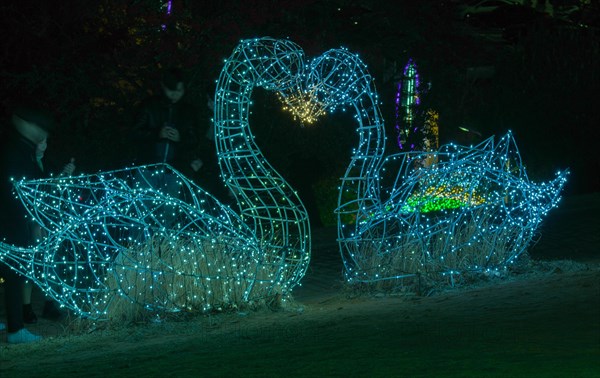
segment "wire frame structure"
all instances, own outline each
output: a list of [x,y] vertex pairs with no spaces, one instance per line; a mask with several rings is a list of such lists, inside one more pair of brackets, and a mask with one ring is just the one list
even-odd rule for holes
[[[518,258],[536,238],[539,225],[550,210],[558,205],[561,191],[567,180],[568,171],[558,173],[551,182],[535,184],[528,179],[512,134],[508,133],[497,142],[491,137],[475,147],[446,145],[433,152],[411,152],[394,154],[385,158],[367,188],[368,193],[378,193],[378,198],[367,205],[360,201],[339,215],[352,215],[353,225],[341,223],[341,245],[348,281],[371,283],[384,280],[419,276],[438,280],[446,276],[453,283],[455,276],[469,272],[497,273],[504,270]],[[352,185],[343,188],[354,195]],[[351,178],[343,183],[355,184]]]
[[216,305],[231,304],[290,293],[303,277],[310,261],[310,227],[307,213],[298,195],[264,157],[254,139],[249,123],[252,92],[257,86],[275,92],[293,114],[309,123],[320,115],[340,107],[354,109],[359,140],[341,182],[337,210],[339,247],[349,282],[374,282],[425,274],[457,274],[470,270],[482,271],[500,269],[515,260],[531,242],[544,215],[557,204],[568,172],[561,172],[549,183],[533,184],[526,175],[515,143],[510,133],[495,144],[492,138],[475,147],[447,145],[435,152],[406,152],[384,157],[385,131],[373,80],[361,58],[343,49],[333,49],[307,62],[301,48],[288,40],[262,38],[241,41],[226,61],[217,83],[214,115],[216,148],[224,182],[236,199],[239,213],[224,205],[168,165],[151,165],[76,177],[14,182],[18,195],[37,224],[46,231],[46,237],[30,249],[0,244],[0,260],[30,279],[52,297],[81,316],[96,319],[110,318],[118,306],[134,304],[150,311],[208,310]]
[[266,37],[241,41],[226,61],[217,83],[214,120],[216,149],[223,180],[241,208],[240,217],[250,228],[260,244],[259,248],[266,253],[269,259],[280,264],[280,285],[283,293],[289,292],[305,274],[310,260],[310,226],[307,212],[296,192],[265,158],[255,140],[249,124],[252,91],[259,86],[278,95],[296,87],[305,75],[306,64],[303,50],[291,41]]
[[347,281],[369,283],[417,276],[452,276],[470,271],[481,272],[503,270],[526,250],[536,236],[536,231],[547,212],[558,204],[569,171],[559,172],[551,182],[537,184],[530,181],[523,166],[517,146],[510,132],[496,144],[493,137],[474,147],[447,145],[433,151],[418,151],[402,152],[384,157],[386,141],[384,123],[379,107],[376,88],[366,66],[358,56],[345,49],[333,49],[310,61],[300,81],[280,94],[285,106],[300,119],[313,120],[319,115],[341,108],[354,110],[359,140],[358,145],[353,151],[350,163],[341,181],[336,212],[338,217],[338,239]]
[[15,182],[18,195],[37,224],[45,230],[47,236],[31,249],[0,244],[0,262],[7,264],[33,281],[61,304],[83,317],[94,319],[111,318],[123,305],[153,311],[207,310],[218,306],[286,296],[305,274],[310,258],[310,226],[306,210],[296,193],[265,159],[255,142],[248,122],[252,89],[258,86],[274,91],[284,91],[301,77],[305,69],[304,54],[298,46],[288,41],[263,38],[240,42],[224,65],[217,85],[214,117],[217,151],[223,179],[237,200],[238,214],[168,165],[150,165],[75,177]]
[[236,304],[269,296],[283,281],[282,264],[262,249],[255,234],[232,209],[223,204],[168,165],[158,164],[68,178],[53,178],[15,183],[20,198],[37,224],[46,231],[46,236],[32,248],[23,248],[2,244],[0,260],[27,277],[60,303],[82,317],[97,319],[111,318],[115,309],[133,305],[154,312],[189,310],[208,310],[217,305]]
[[569,171],[559,172],[551,182],[536,184],[530,181],[523,166],[515,141],[509,132],[495,145],[493,137],[474,147],[447,145],[437,151],[403,152],[384,157],[385,135],[384,122],[379,109],[376,89],[364,63],[355,55],[343,49],[329,51],[312,63],[311,74],[320,76],[312,83],[319,83],[321,101],[332,106],[353,108],[358,125],[359,145],[354,149],[350,163],[341,181],[338,203],[338,240],[347,280],[353,283],[369,283],[425,275],[432,276],[455,275],[470,271],[483,272],[504,269],[531,245],[543,217],[557,205]]

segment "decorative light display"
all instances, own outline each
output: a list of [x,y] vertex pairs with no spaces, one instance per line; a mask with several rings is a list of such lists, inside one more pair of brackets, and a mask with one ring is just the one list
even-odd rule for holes
[[236,199],[241,211],[240,216],[250,227],[267,259],[278,266],[276,280],[283,294],[289,292],[305,274],[310,258],[310,226],[307,212],[298,195],[265,158],[255,141],[249,125],[251,98],[253,88],[260,87],[280,94],[297,87],[298,81],[304,77],[305,64],[303,50],[291,41],[268,38],[242,40],[226,61],[218,80],[215,95],[215,110],[214,117],[216,149],[223,180]]
[[237,214],[168,165],[150,165],[90,175],[15,182],[17,192],[31,215],[48,235],[31,249],[1,244],[0,260],[33,281],[49,295],[80,316],[95,319],[109,318],[115,306],[134,305],[152,311],[207,310],[215,305],[238,304],[272,295],[274,291],[290,289],[291,284],[287,281],[285,263],[265,250],[254,233]]
[[397,131],[397,141],[399,149],[403,151],[413,150],[417,147],[414,142],[407,146],[410,136],[418,131],[418,127],[415,125],[416,109],[420,103],[419,84],[419,77],[415,63],[411,57],[404,68],[402,80],[397,83],[397,91],[395,101],[395,109],[396,123],[395,127]]
[[[172,9],[172,0],[167,0],[167,1],[163,6],[166,10],[166,17],[168,17],[171,15]],[[162,24],[161,26],[163,31],[166,30],[166,24]]]
[[[351,174],[366,166],[364,158],[366,151],[357,150],[343,182],[341,190],[356,193],[357,203],[340,203],[340,215],[353,213],[357,221],[354,225],[346,225],[340,222],[339,233],[340,246],[348,280],[358,282],[369,282],[420,275],[440,276],[474,272],[494,271],[504,269],[516,259],[530,244],[543,218],[551,208],[557,206],[562,188],[566,182],[567,172],[559,172],[553,182],[538,184],[530,182],[522,165],[514,139],[510,132],[495,145],[492,137],[476,147],[448,145],[435,152],[407,152],[388,156],[376,170],[363,180]],[[436,163],[430,166],[420,164],[433,156]]]
[[[502,269],[515,260],[530,244],[543,217],[558,203],[568,172],[559,172],[553,182],[538,184],[530,182],[522,165],[520,156],[512,135],[508,134],[495,144],[492,137],[476,147],[448,145],[436,150],[402,152],[384,158],[385,131],[373,80],[360,58],[344,49],[333,49],[310,61],[298,86],[314,95],[320,105],[332,112],[335,107],[354,108],[359,141],[341,183],[338,201],[338,238],[347,278],[350,282],[371,282],[427,274],[434,275],[457,274],[468,271],[481,271]],[[425,126],[430,128],[433,144],[437,144],[437,113],[431,113]]]
[[[568,172],[558,172],[556,178],[548,183],[534,184],[528,179],[512,134],[508,134],[495,145],[492,137],[476,147],[446,145],[437,151],[403,152],[383,158],[385,139],[383,124],[371,79],[365,71],[359,74],[364,80],[364,91],[351,102],[357,112],[359,144],[355,150],[340,187],[338,214],[338,238],[348,280],[352,282],[370,282],[421,275],[452,275],[470,271],[502,270],[517,258],[530,244],[543,217],[558,203]],[[343,219],[356,219],[352,225]],[[343,198],[355,198],[347,202]]]
[[325,104],[323,104],[319,101],[318,97],[314,91],[308,91],[297,87],[296,90],[285,95],[278,94],[279,99],[284,105],[283,110],[290,112],[294,118],[294,120],[298,120],[303,124],[312,124],[318,120],[322,115],[326,114]]
[[58,302],[81,316],[96,319],[111,318],[116,307],[132,305],[152,311],[208,310],[216,305],[233,305],[264,298],[285,297],[305,274],[310,258],[310,227],[307,213],[296,193],[266,160],[255,143],[248,123],[252,89],[256,86],[278,91],[287,89],[298,77],[304,66],[303,51],[291,42],[267,38],[242,41],[225,64],[219,79],[215,96],[215,137],[219,162],[225,182],[238,201],[239,215],[167,165],[153,165],[75,177],[15,182],[17,192],[31,215],[47,232],[47,237],[31,249],[0,244],[0,262],[7,264],[33,281]]
[[424,134],[425,134],[424,146],[424,150],[429,151],[434,150],[438,150],[440,146],[439,141],[439,113],[432,109],[428,109],[425,114]]
[[154,311],[206,310],[216,305],[231,304],[290,293],[305,274],[310,258],[310,227],[307,213],[297,194],[265,158],[255,142],[249,123],[252,90],[257,86],[275,92],[294,114],[308,121],[337,107],[354,109],[359,140],[341,182],[337,210],[339,247],[349,282],[370,282],[428,274],[459,274],[463,272],[500,269],[514,261],[531,242],[544,215],[557,204],[568,172],[559,172],[551,183],[534,184],[528,179],[511,133],[495,144],[492,137],[476,147],[447,145],[435,151],[397,153],[384,159],[385,131],[373,80],[361,58],[343,49],[332,49],[306,63],[301,47],[287,40],[264,38],[241,41],[224,64],[215,90],[215,141],[222,178],[237,201],[238,214],[167,165],[150,165],[84,176],[15,182],[16,191],[34,219],[49,235],[30,249],[0,244],[0,261],[26,276],[52,297],[81,316],[97,319],[108,318],[119,302]]

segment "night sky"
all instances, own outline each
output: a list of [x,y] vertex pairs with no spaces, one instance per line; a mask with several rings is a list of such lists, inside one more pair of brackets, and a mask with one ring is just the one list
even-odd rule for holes
[[[169,16],[163,0],[117,1],[113,0],[58,2],[17,1],[2,2],[2,43],[0,107],[5,125],[14,105],[31,98],[53,110],[60,124],[50,144],[49,157],[61,161],[75,156],[80,170],[89,172],[117,168],[130,162],[127,136],[136,106],[148,95],[156,92],[160,67],[178,65],[188,73],[188,100],[195,103],[206,128],[211,117],[205,103],[225,59],[240,39],[267,36],[289,38],[303,47],[308,57],[342,46],[358,53],[374,75],[389,138],[388,153],[396,152],[393,103],[396,87],[408,58],[415,60],[423,86],[421,110],[434,109],[440,113],[440,142],[477,143],[479,136],[459,131],[459,126],[476,130],[484,137],[513,131],[531,179],[543,181],[553,178],[555,170],[569,168],[573,172],[565,191],[568,195],[600,191],[600,155],[596,147],[600,117],[595,92],[599,85],[599,32],[588,6],[578,20],[585,20],[585,26],[542,15],[465,20],[457,15],[458,1],[389,2],[385,1],[197,1],[173,0]],[[354,142],[354,123],[342,115],[330,115],[309,130],[298,128],[270,95],[257,92],[252,124],[261,148],[276,168],[291,181],[306,181],[306,186],[329,176],[337,176],[347,163]],[[298,167],[308,163],[319,168],[305,174]]]

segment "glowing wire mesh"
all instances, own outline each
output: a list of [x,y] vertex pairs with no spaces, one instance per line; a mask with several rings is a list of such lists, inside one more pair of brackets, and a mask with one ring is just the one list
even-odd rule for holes
[[85,176],[18,182],[15,187],[31,215],[48,232],[48,237],[31,249],[0,245],[0,260],[31,279],[47,293],[80,315],[92,318],[109,318],[116,307],[133,303],[150,310],[173,311],[184,309],[208,309],[216,305],[237,304],[265,297],[288,294],[305,274],[310,258],[310,229],[307,213],[296,193],[266,160],[255,143],[248,120],[252,89],[257,86],[278,91],[292,85],[304,68],[303,53],[294,43],[266,38],[241,42],[224,65],[216,90],[215,113],[215,137],[222,176],[235,197],[241,212],[237,214],[167,165],[145,166]]
[[345,238],[340,242],[349,280],[370,281],[415,275],[461,274],[470,271],[486,271],[503,269],[514,261],[530,245],[543,218],[551,208],[556,206],[560,198],[560,192],[566,181],[566,172],[559,173],[551,183],[535,184],[530,182],[521,163],[519,154],[510,132],[495,145],[492,137],[476,147],[448,145],[433,153],[418,152],[397,154],[387,157],[371,185],[376,186],[368,189],[372,193],[380,192],[379,198],[368,205],[359,201],[354,210],[348,209],[340,215],[354,215],[355,226],[342,226],[341,231]]
[[[551,183],[531,184],[524,170],[518,151],[510,133],[495,146],[492,137],[477,147],[446,146],[435,152],[406,152],[388,156],[384,161],[385,132],[373,81],[361,59],[345,50],[331,50],[313,65],[324,69],[312,69],[311,74],[319,73],[322,83],[332,83],[322,90],[322,102],[337,106],[351,106],[355,108],[358,127],[359,142],[341,183],[338,204],[338,239],[348,281],[369,282],[426,274],[456,274],[467,271],[480,271],[503,268],[523,252],[531,242],[542,219],[551,208],[556,206],[568,172],[559,172]],[[331,77],[347,79],[329,81]]]
[[261,249],[254,234],[230,208],[222,205],[213,197],[167,165],[152,165],[85,176],[16,182],[16,187],[21,199],[37,222],[47,231],[47,237],[31,249],[3,245],[1,260],[31,279],[48,294],[79,315],[97,319],[111,316],[111,308],[124,302],[137,304],[152,311],[174,311],[184,309],[210,309],[214,304],[237,303],[265,296],[281,282],[281,264]]
[[[295,113],[298,117],[307,109],[317,109],[311,115],[332,111],[337,107],[353,107],[358,125],[359,142],[341,183],[338,201],[338,239],[348,281],[369,282],[425,274],[440,274],[501,269],[513,261],[529,246],[542,219],[551,208],[557,206],[568,172],[559,172],[553,182],[538,184],[531,183],[523,168],[518,150],[511,134],[506,135],[496,146],[492,137],[476,147],[446,146],[435,152],[405,152],[389,156],[384,161],[385,131],[373,80],[360,58],[344,49],[333,49],[310,61],[301,80],[280,94],[287,107],[297,106]],[[301,104],[302,99],[314,104]]]
[[215,98],[215,121],[216,148],[223,179],[236,198],[241,210],[241,217],[250,227],[260,244],[260,249],[268,252],[269,258],[281,263],[282,286],[284,293],[295,285],[305,274],[310,258],[310,227],[307,213],[297,194],[268,162],[255,142],[249,123],[249,113],[252,91],[256,86],[279,93],[295,86],[302,76],[305,68],[304,54],[300,47],[290,41],[267,38],[242,41],[227,60],[219,78]]
[[358,124],[359,141],[340,186],[337,212],[339,247],[349,281],[369,282],[428,273],[457,273],[467,270],[495,269],[513,261],[530,244],[541,219],[557,202],[567,174],[561,172],[551,184],[531,184],[524,171],[512,136],[508,135],[495,146],[492,138],[476,147],[443,146],[438,152],[410,152],[393,155],[384,160],[385,132],[373,81],[361,59],[343,49],[331,50],[305,64],[303,50],[288,40],[265,38],[242,41],[226,62],[219,78],[215,98],[215,139],[222,177],[237,200],[240,216],[166,165],[147,166],[85,176],[20,182],[15,187],[34,219],[49,233],[47,238],[31,249],[0,245],[0,260],[33,280],[49,294],[80,315],[96,318],[108,317],[115,303],[123,299],[149,309],[209,308],[215,304],[236,303],[277,293],[287,294],[305,274],[310,258],[310,228],[306,211],[296,193],[264,158],[251,133],[248,116],[254,87],[275,91],[295,115],[313,117],[339,107],[353,107]]

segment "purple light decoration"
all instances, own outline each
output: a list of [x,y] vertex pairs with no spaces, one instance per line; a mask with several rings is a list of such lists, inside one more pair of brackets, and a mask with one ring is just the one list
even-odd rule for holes
[[403,149],[403,144],[401,138],[400,119],[400,113],[401,104],[400,106],[401,93],[402,81],[399,81],[397,85],[397,91],[395,101],[395,117],[396,123],[395,128],[397,131],[397,141],[398,145],[401,150]]
[[[413,133],[418,131],[418,126],[413,126],[415,109],[420,103],[419,87],[420,83],[419,76],[414,62],[411,57],[404,68],[402,79],[397,83],[397,91],[395,101],[395,115],[396,123],[395,127],[398,133],[397,142],[400,150],[404,150],[404,144],[409,137],[411,128],[413,129]],[[411,150],[413,150],[415,145],[411,143]]]
[[415,103],[416,105],[420,105],[420,97],[419,93],[420,81],[419,76],[416,65],[413,60],[411,57],[405,67],[404,76],[410,75],[410,69],[413,68],[414,70],[415,90],[414,97]]
[[[166,6],[167,10],[166,11],[166,15],[167,17],[171,15],[172,5],[172,0],[168,0]],[[161,24],[162,30],[166,30],[166,24]]]

